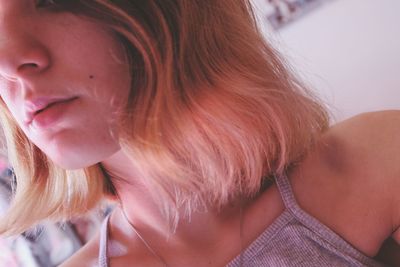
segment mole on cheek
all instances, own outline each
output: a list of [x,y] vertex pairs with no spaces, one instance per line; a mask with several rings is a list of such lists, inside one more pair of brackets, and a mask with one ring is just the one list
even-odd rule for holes
[[94,75],[90,75],[89,77],[90,79],[94,79]]

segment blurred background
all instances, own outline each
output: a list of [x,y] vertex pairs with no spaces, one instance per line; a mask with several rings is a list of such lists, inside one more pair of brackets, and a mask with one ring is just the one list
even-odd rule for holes
[[288,0],[284,1],[266,0],[253,0],[257,16],[264,34],[289,61],[303,79],[315,89],[326,103],[330,106],[336,122],[362,112],[386,109],[400,109],[400,15],[400,1],[396,0]]
[[[339,121],[362,112],[386,109],[400,109],[400,103],[400,32],[400,0],[253,0],[257,18],[261,29],[267,40],[273,44],[283,55],[296,72],[320,97],[329,107],[334,117],[332,121]],[[0,238],[0,267],[53,267],[59,264],[83,245],[95,234],[107,210],[102,214],[93,214],[87,218],[78,220],[61,225],[51,223],[43,225],[37,233],[26,234],[10,239]],[[10,198],[12,174],[5,159],[0,159],[0,213],[6,208]]]

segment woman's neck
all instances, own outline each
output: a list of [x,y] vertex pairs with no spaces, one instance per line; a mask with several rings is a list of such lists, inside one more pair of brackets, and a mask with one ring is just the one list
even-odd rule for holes
[[[148,188],[144,184],[129,159],[123,152],[119,151],[101,164],[112,178],[114,186],[119,197],[120,205],[112,217],[111,223],[112,235],[117,239],[135,240],[135,233],[132,229],[132,224],[153,248],[156,252],[170,261],[174,262],[173,258],[185,257],[189,260],[196,255],[197,259],[217,256],[212,254],[216,251],[225,251],[227,255],[221,255],[221,262],[226,262],[237,254],[261,233],[283,210],[283,206],[275,184],[258,198],[245,204],[241,203],[224,208],[221,212],[213,211],[193,212],[190,218],[182,218],[179,222],[175,232],[171,235],[171,228],[156,202],[152,198]],[[197,255],[201,251],[202,256]]]
[[[118,152],[102,162],[102,166],[111,178],[119,199],[121,209],[125,214],[130,223],[134,225],[138,228],[166,238],[171,238],[171,226],[161,211],[148,188],[143,182],[143,180],[134,168],[130,158],[120,149]],[[195,212],[189,218],[185,218],[179,221],[174,237],[180,236],[184,239],[188,239],[193,240],[195,233],[204,233],[204,227],[208,228],[207,232],[211,234],[216,231],[220,231],[220,228],[226,228],[226,223],[238,225],[238,221],[240,214],[240,205],[235,205],[224,210],[224,212],[211,211]],[[204,239],[204,235],[200,234],[200,238]]]

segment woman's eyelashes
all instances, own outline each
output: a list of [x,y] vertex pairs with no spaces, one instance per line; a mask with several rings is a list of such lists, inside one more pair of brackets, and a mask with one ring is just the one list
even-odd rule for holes
[[55,5],[57,1],[55,0],[35,0],[35,6],[39,8],[49,7],[50,6]]
[[73,0],[34,0],[35,2],[35,8],[40,9],[49,9],[52,11],[63,11],[65,7],[74,3],[75,2],[77,1]]

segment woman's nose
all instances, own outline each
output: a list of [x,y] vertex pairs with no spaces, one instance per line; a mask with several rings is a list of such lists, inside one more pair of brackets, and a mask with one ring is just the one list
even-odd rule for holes
[[0,74],[6,77],[9,77],[13,79],[23,79],[30,78],[41,73],[50,67],[50,56],[46,47],[37,40],[29,36],[8,36],[7,38],[0,37]]

